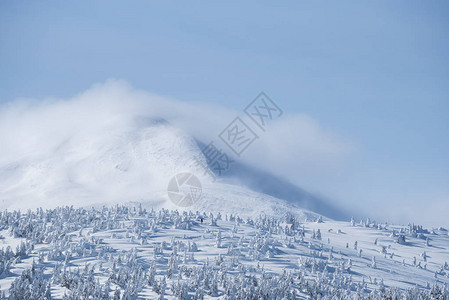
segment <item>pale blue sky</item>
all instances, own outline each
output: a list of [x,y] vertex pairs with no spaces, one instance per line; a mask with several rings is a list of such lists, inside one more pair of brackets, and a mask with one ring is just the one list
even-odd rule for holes
[[[449,201],[449,3],[445,1],[375,1],[245,2],[238,1],[221,4],[208,2],[78,1],[1,1],[0,6],[0,102],[7,102],[19,97],[71,96],[109,78],[124,78],[137,88],[187,101],[198,100],[218,103],[240,110],[262,90],[272,97],[286,113],[304,113],[319,121],[323,127],[356,145],[357,151],[341,170],[332,175],[327,193],[350,202],[359,199],[371,206],[380,198],[387,202],[395,201],[399,204],[424,203],[440,207]],[[418,212],[420,205],[411,205]]]

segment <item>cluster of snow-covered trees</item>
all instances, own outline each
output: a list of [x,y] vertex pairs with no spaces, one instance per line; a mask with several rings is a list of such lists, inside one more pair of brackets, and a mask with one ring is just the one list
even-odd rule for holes
[[[51,299],[51,287],[50,280],[43,274],[43,270],[37,266],[33,263],[30,269],[25,270],[18,278],[13,281],[9,289],[9,296],[7,299],[15,300],[30,299]],[[1,298],[6,298],[4,294]]]
[[[206,296],[234,299],[295,299],[302,297],[329,299],[333,298],[412,299],[446,299],[449,295],[447,287],[443,285],[434,285],[425,290],[417,288],[406,290],[386,287],[381,278],[354,280],[351,270],[353,261],[334,251],[329,236],[326,242],[320,229],[306,230],[303,222],[291,215],[280,218],[264,217],[242,219],[238,216],[196,212],[184,212],[164,210],[146,210],[141,207],[115,206],[110,208],[86,209],[68,207],[46,210],[40,209],[24,213],[0,211],[0,229],[8,232],[11,237],[23,239],[14,252],[10,247],[0,250],[0,276],[11,276],[10,269],[24,259],[32,259],[31,266],[13,281],[8,292],[9,299],[50,299],[52,286],[61,289],[64,299],[135,299],[151,290],[151,298],[171,296],[181,299],[202,299]],[[307,255],[299,256],[293,268],[275,272],[265,270],[263,263],[281,257],[285,248],[294,248],[299,246],[309,249]],[[193,232],[203,239],[209,241],[208,246],[222,251],[217,255],[207,255],[207,249],[202,249],[184,233]],[[429,233],[420,227],[412,225],[401,232],[391,232],[403,244],[407,236]],[[119,250],[103,240],[122,240],[134,246],[129,250]],[[384,229],[388,226],[368,220],[357,224],[352,220],[351,225]],[[167,230],[172,230],[176,233],[157,243],[153,242],[154,238]],[[224,235],[219,225],[224,220],[233,228]],[[442,276],[449,276],[449,267],[446,262],[437,273]],[[242,225],[255,229],[254,234],[246,236],[242,233]],[[353,250],[361,256],[362,250],[355,240]],[[379,245],[376,238],[374,244],[391,256],[386,247]],[[373,256],[368,265],[376,269],[377,263]],[[427,258],[425,253],[420,257],[424,262]],[[316,223],[323,223],[322,218],[318,218]],[[206,229],[199,232],[200,224]],[[196,257],[201,254],[202,260]]]
[[15,253],[10,246],[7,246],[6,249],[0,249],[0,276],[8,276],[10,271],[11,266],[15,264],[20,262],[22,258],[26,257],[34,248],[34,244],[29,241],[22,241],[17,247]]

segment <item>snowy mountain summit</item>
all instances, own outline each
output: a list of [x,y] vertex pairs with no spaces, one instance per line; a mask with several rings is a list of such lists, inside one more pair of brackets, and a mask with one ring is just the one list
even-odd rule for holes
[[[213,171],[207,166],[206,160],[196,140],[163,120],[137,120],[138,127],[129,131],[109,132],[93,136],[68,136],[46,153],[41,154],[27,153],[18,161],[9,162],[0,166],[0,199],[2,207],[12,209],[35,208],[41,207],[48,208],[66,205],[93,206],[135,202],[142,203],[145,207],[178,209],[184,209],[168,199],[167,188],[170,180],[179,173],[190,173],[199,178],[202,186],[201,197],[186,208],[193,210],[205,210],[226,213],[238,213],[243,216],[256,216],[262,213],[273,216],[281,216],[288,212],[298,216],[315,218],[316,214],[303,209],[300,205],[301,197],[307,198],[311,196],[300,195],[296,204],[231,182],[245,180],[237,174],[227,177],[211,179],[206,173]],[[253,171],[252,178],[257,176]]]

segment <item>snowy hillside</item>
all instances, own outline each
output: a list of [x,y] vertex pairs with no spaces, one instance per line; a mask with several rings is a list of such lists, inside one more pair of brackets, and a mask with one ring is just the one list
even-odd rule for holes
[[196,149],[194,143],[173,128],[163,125],[154,125],[124,134],[120,132],[94,136],[90,138],[73,139],[69,137],[62,143],[54,147],[53,151],[37,156],[32,153],[20,160],[0,167],[0,193],[3,207],[7,208],[38,207],[52,207],[76,202],[80,205],[86,205],[97,204],[102,201],[111,203],[140,199],[145,196],[153,195],[152,201],[157,198],[157,193],[162,191],[162,183],[166,184],[169,178],[180,171],[194,171],[192,157]]
[[[106,132],[99,134],[76,137],[67,136],[62,143],[55,146],[50,153],[38,154],[30,152],[19,161],[9,162],[0,166],[0,201],[2,208],[16,209],[41,207],[52,208],[65,205],[89,206],[109,205],[117,203],[142,202],[148,207],[178,209],[167,197],[167,184],[172,177],[181,172],[189,172],[199,177],[203,185],[202,198],[189,209],[205,209],[212,212],[237,213],[243,216],[256,216],[262,213],[270,215],[281,215],[287,212],[292,212],[299,216],[315,215],[300,208],[302,198],[311,198],[300,194],[295,201],[285,201],[238,185],[226,183],[222,178],[213,183],[199,164],[197,160],[206,161],[195,140],[169,124],[163,120],[136,120],[136,129],[126,132]],[[240,181],[237,175],[232,178]]]
[[443,228],[428,231],[419,226],[393,226],[368,220],[359,223],[312,220],[303,222],[289,215],[277,219],[264,216],[244,219],[234,215],[199,212],[156,211],[135,207],[116,206],[111,208],[91,209],[58,208],[51,210],[0,213],[0,246],[0,283],[3,297],[14,299],[87,299],[154,299],[158,298],[177,299],[207,299],[211,298],[234,299],[360,299],[370,297],[374,299],[447,299],[449,278],[449,238],[447,230]]

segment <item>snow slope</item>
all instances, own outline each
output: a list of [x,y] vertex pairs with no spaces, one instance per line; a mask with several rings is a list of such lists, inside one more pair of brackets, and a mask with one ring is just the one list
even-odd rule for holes
[[[87,297],[106,299],[118,293],[126,299],[154,299],[163,296],[169,299],[200,299],[204,298],[239,299],[363,299],[369,296],[373,299],[418,299],[444,299],[449,296],[449,291],[446,286],[449,282],[449,237],[446,229],[427,231],[417,226],[392,226],[367,220],[359,223],[327,221],[321,222],[302,222],[292,217],[275,219],[264,216],[245,220],[233,215],[214,215],[206,212],[148,211],[140,207],[117,207],[83,210],[65,208],[24,214],[0,213],[2,225],[0,244],[4,249],[9,246],[16,250],[10,270],[0,272],[0,285],[5,294],[47,295],[59,300],[65,295],[75,299]],[[19,275],[32,268],[35,272],[24,276]],[[405,236],[405,242],[397,243],[399,235]],[[0,268],[6,256],[0,254]],[[42,286],[42,292],[30,287]],[[35,280],[33,285],[24,284],[30,280]]]
[[[198,163],[198,159],[206,166],[205,160],[195,140],[169,124],[163,120],[143,120],[139,119],[132,130],[126,131],[115,130],[106,131],[93,135],[67,136],[49,152],[37,153],[30,152],[19,161],[9,162],[0,166],[0,199],[1,207],[11,209],[36,208],[40,207],[51,208],[62,205],[91,206],[106,205],[139,201],[147,207],[162,208],[178,208],[167,198],[167,184],[172,177],[181,172],[189,172],[199,177],[203,185],[202,198],[189,209],[204,209],[226,213],[237,213],[248,216],[255,216],[262,213],[280,216],[289,211],[303,217],[317,215],[300,208],[300,197],[298,203],[290,202],[259,192],[243,186],[229,183],[229,178],[220,178],[214,183]],[[235,175],[234,179],[240,182],[242,178]]]

